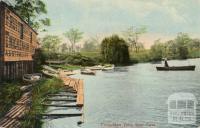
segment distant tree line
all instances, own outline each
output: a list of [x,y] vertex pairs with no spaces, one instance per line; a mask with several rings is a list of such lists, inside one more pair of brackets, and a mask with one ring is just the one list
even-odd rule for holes
[[164,43],[159,40],[156,40],[154,44],[154,45],[151,46],[150,53],[150,59],[154,61],[157,61],[163,59],[161,58],[176,59],[180,59],[195,58],[200,57],[200,40],[198,39],[193,39],[188,36],[188,34],[183,33],[179,33],[175,39],[165,42]]
[[[120,37],[118,35],[114,35],[109,37],[105,37],[101,42],[98,38],[93,37],[83,41],[83,33],[77,29],[72,28],[64,34],[69,41],[71,45],[64,43],[63,45],[60,36],[49,35],[45,36],[41,41],[42,50],[44,51],[47,59],[59,60],[59,53],[61,57],[62,55],[70,56],[75,59],[69,59],[76,62],[70,62],[73,64],[81,64],[83,63],[87,65],[84,61],[78,62],[77,58],[80,58],[80,60],[87,60],[83,57],[89,57],[87,63],[89,62],[91,66],[93,62],[97,61],[97,63],[106,63],[121,64],[125,64],[130,62],[134,63],[141,62],[160,61],[162,58],[175,59],[180,59],[195,58],[200,57],[200,39],[192,39],[188,34],[184,33],[179,33],[175,39],[163,42],[159,39],[154,42],[150,49],[145,49],[142,43],[138,41],[139,35],[145,32],[145,28],[135,29],[137,30],[131,29],[126,30],[128,31],[122,32],[125,34]],[[82,47],[80,47],[77,50],[76,44],[81,41],[83,42]],[[80,54],[84,56],[80,56]],[[90,59],[92,62],[90,63]],[[66,58],[68,57],[63,57]],[[69,62],[71,61],[66,61]]]

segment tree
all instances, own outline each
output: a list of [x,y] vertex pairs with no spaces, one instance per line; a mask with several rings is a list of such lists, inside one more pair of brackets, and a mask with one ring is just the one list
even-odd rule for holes
[[75,44],[80,41],[83,37],[83,32],[80,32],[79,29],[77,29],[71,28],[70,30],[65,33],[64,32],[64,36],[66,36],[68,38],[72,45],[72,51],[75,52]]
[[191,42],[191,40],[189,36],[187,34],[183,33],[179,33],[175,40],[176,42],[178,54],[178,58],[181,59],[187,59],[188,55],[189,51],[188,53],[188,49],[187,44]]
[[42,40],[42,48],[45,52],[50,53],[54,53],[58,52],[58,48],[60,43],[61,43],[61,40],[58,36],[49,35],[45,36]]
[[68,48],[67,43],[63,43],[62,45],[61,43],[61,52],[63,53],[68,52]]
[[[14,9],[23,19],[25,21],[31,26],[35,29],[38,30],[43,26],[43,27],[46,26],[50,26],[50,20],[51,19],[47,18],[38,19],[39,16],[43,14],[47,14],[47,11],[45,3],[41,0],[15,0],[13,7]],[[45,31],[45,29],[42,30]]]
[[135,51],[138,52],[139,50],[139,44],[138,39],[139,41],[139,35],[140,35],[146,32],[146,27],[142,26],[140,27],[131,27],[127,29],[127,30],[123,32],[123,36],[124,35],[127,42],[129,43],[131,49],[132,51],[134,47],[135,49]]
[[102,42],[101,45],[101,53],[103,58],[106,63],[119,64],[124,64],[129,63],[129,53],[128,46],[124,39],[118,37],[120,36],[117,35],[113,35],[113,36],[105,38]]
[[159,61],[162,60],[164,51],[164,47],[163,43],[160,42],[160,40],[161,39],[157,40],[153,43],[155,44],[151,46],[150,52],[151,56],[151,60],[155,61]]
[[163,57],[170,59],[174,59],[178,58],[177,44],[176,43],[174,40],[171,40],[167,41],[164,45],[165,48],[164,55]]

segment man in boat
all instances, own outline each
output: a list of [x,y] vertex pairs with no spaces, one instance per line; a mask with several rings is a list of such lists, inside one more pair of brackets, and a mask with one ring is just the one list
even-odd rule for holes
[[169,67],[167,60],[167,58],[165,58],[164,61],[164,65],[165,67]]

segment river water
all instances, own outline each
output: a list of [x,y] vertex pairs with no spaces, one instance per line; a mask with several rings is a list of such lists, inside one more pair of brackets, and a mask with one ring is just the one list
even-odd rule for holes
[[[106,72],[100,71],[97,72],[96,76],[78,75],[72,77],[84,79],[84,92],[85,97],[84,116],[85,121],[81,126],[77,126],[76,122],[80,120],[80,117],[54,119],[50,120],[46,120],[43,127],[62,128],[78,128],[76,127],[88,128],[142,128],[142,126],[146,128],[195,128],[200,125],[200,119],[197,115],[197,120],[196,125],[177,125],[169,124],[168,121],[167,110],[168,112],[167,104],[167,100],[170,95],[174,93],[180,92],[193,93],[199,102],[200,100],[200,59],[192,59],[188,60],[184,60],[182,61],[178,60],[168,61],[169,65],[196,65],[196,71],[157,71],[155,67],[162,64],[154,64],[148,63],[140,64],[136,64],[132,66],[118,67],[113,71]],[[197,104],[197,114],[200,113],[199,106]],[[64,108],[61,112],[66,110]]]

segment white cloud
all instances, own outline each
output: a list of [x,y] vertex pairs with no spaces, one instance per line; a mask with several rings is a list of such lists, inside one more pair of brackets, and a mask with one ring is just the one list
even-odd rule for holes
[[[199,35],[200,31],[200,13],[196,13],[200,11],[200,0],[137,0],[58,0],[59,2],[52,0],[47,0],[46,4],[51,3],[51,8],[49,8],[49,12],[51,12],[52,19],[52,28],[49,32],[58,35],[62,35],[63,32],[72,27],[76,27],[85,32],[85,36],[93,36],[97,34],[101,37],[107,36],[114,33],[119,33],[130,26],[136,26],[143,25],[147,26],[147,30],[149,35],[145,35],[141,37],[141,41],[144,42],[148,46],[153,43],[154,40],[158,38],[165,40],[171,39],[172,37],[176,36],[175,34],[179,32],[186,32],[190,34],[195,34]],[[57,3],[56,10],[54,5]]]
[[[139,18],[142,18],[146,16],[152,12],[157,11],[157,12],[161,12],[168,15],[170,19],[174,22],[178,22],[178,23],[182,22],[186,22],[186,20],[184,16],[179,12],[179,8],[185,8],[186,5],[184,4],[184,0],[71,0],[80,7],[90,11],[99,10],[103,12],[106,11],[111,11],[115,9],[120,9],[125,11]],[[200,3],[200,0],[198,0],[199,1]]]

